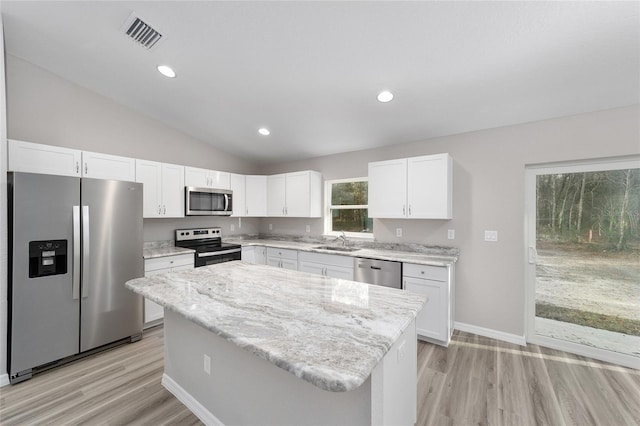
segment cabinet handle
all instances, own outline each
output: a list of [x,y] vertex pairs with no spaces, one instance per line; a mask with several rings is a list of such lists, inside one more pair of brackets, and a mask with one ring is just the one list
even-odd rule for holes
[[282,210],[283,216],[285,213],[285,209],[283,206]]
[[245,215],[248,215],[248,209],[249,208],[245,209]]
[[160,216],[162,212],[161,209],[161,205],[158,205],[158,213]]
[[88,166],[86,162],[84,165],[84,173],[85,175],[88,174]]
[[166,215],[166,205],[163,205],[163,215]]
[[403,214],[404,216],[406,214],[405,205],[403,205],[403,210],[402,208]]
[[408,212],[409,212],[409,216],[411,216],[411,205],[409,205]]
[[80,162],[76,161],[76,173],[79,173],[79,163]]

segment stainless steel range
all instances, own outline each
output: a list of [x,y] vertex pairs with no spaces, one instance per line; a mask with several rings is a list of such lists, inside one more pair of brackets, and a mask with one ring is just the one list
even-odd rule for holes
[[221,228],[216,227],[212,228],[182,229],[176,230],[175,245],[179,247],[188,248],[195,250],[194,259],[194,266],[198,267],[241,259],[241,246],[236,244],[222,243],[221,238]]

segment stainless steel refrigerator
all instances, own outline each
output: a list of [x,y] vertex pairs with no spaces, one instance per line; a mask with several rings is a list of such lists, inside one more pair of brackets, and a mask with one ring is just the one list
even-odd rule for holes
[[123,339],[136,340],[140,338],[143,324],[142,298],[124,287],[126,280],[144,276],[142,221],[142,183],[13,172],[8,174],[9,240],[9,301],[8,370],[12,384],[27,379],[35,372],[73,356]]

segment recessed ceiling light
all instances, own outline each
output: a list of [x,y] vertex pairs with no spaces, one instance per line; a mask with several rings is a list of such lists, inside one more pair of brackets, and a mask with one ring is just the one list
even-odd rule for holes
[[378,101],[385,103],[390,101],[392,100],[394,96],[391,92],[387,91],[383,91],[379,93],[377,97]]
[[157,66],[158,71],[163,75],[169,78],[175,78],[176,74],[174,70],[170,67],[166,65],[161,65]]
[[260,135],[266,136],[270,135],[270,131],[266,128],[261,128],[257,130]]

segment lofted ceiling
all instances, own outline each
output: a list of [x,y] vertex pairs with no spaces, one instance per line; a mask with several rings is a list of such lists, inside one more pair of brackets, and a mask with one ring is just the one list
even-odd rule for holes
[[[257,163],[286,161],[421,140],[442,136],[640,103],[640,2],[425,2],[375,1],[371,2],[119,1],[1,1],[4,24],[6,51],[217,147]],[[162,33],[164,39],[149,51],[125,37],[123,26],[133,13]],[[172,66],[178,78],[168,80],[155,70],[160,63]],[[386,105],[375,100],[381,90],[391,90],[396,97]],[[268,127],[271,136],[258,135],[259,127]]]

